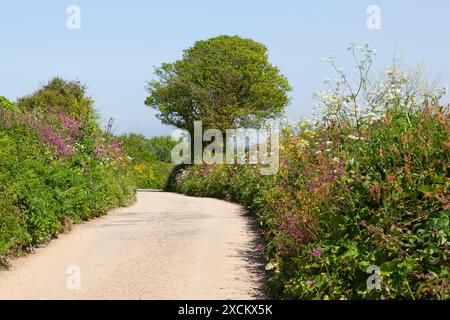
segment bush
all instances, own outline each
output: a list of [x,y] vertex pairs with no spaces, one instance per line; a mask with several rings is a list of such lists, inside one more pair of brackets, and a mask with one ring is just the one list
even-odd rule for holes
[[123,153],[117,139],[102,132],[96,122],[96,118],[91,99],[85,96],[83,86],[77,82],[67,82],[60,79],[55,79],[32,95],[19,99],[15,105],[4,98],[0,98],[0,191],[2,195],[0,199],[0,260],[5,261],[5,257],[26,251],[29,247],[47,242],[70,225],[105,213],[111,208],[128,204],[135,199],[135,189],[129,169],[131,165]]
[[[270,280],[272,293],[279,298],[298,299],[449,299],[449,276],[448,241],[450,236],[449,217],[449,164],[450,134],[449,107],[438,106],[439,95],[432,90],[419,94],[408,78],[396,70],[390,70],[387,79],[379,83],[387,88],[383,96],[376,92],[363,101],[353,94],[357,91],[324,94],[320,96],[325,105],[322,119],[284,128],[281,141],[279,173],[274,176],[260,176],[256,166],[193,166],[185,169],[176,177],[176,190],[190,195],[219,197],[239,202],[252,209],[267,242],[266,248],[267,268],[274,272]],[[371,290],[367,285],[369,266],[379,266],[381,274],[381,290]]]
[[140,188],[151,189],[162,189],[166,185],[168,177],[173,167],[171,163],[171,151],[175,145],[176,142],[172,141],[169,136],[146,138],[143,135],[131,133],[133,134],[124,135],[120,137],[121,144],[122,144],[127,155],[131,156],[132,168],[132,175],[136,185]]
[[[268,268],[274,270],[271,282],[274,293],[281,298],[442,298],[448,298],[448,278],[449,200],[448,134],[449,128],[448,109],[440,107],[428,107],[413,114],[398,110],[387,113],[380,123],[375,124],[355,141],[356,134],[341,128],[324,127],[315,131],[285,131],[283,161],[278,175],[274,177],[260,176],[258,169],[253,166],[191,166],[177,176],[177,190],[188,195],[215,197],[239,202],[253,210],[268,242],[267,249]],[[372,291],[366,289],[367,269],[371,264],[381,267],[382,291]]]

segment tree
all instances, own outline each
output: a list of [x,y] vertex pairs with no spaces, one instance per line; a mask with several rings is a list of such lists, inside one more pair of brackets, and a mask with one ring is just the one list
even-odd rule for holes
[[2,108],[7,109],[5,110],[10,110],[14,109],[14,104],[11,102],[6,98],[2,96],[0,96],[0,112]]
[[268,59],[267,48],[262,44],[249,39],[244,39],[238,36],[219,36],[208,40],[195,42],[194,46],[184,51],[182,59],[172,63],[165,63],[155,69],[156,80],[149,81],[147,88],[149,95],[144,103],[158,111],[157,116],[163,123],[193,132],[194,121],[203,121],[203,128],[216,128],[220,130],[239,127],[259,127],[265,120],[279,118],[284,112],[284,107],[290,102],[287,94],[291,88],[286,78],[280,74],[279,69],[271,64]]
[[176,142],[172,140],[170,136],[166,136],[146,138],[141,134],[131,133],[120,136],[120,140],[122,145],[124,149],[128,154],[132,155],[133,159],[138,162],[150,162],[158,160],[159,161],[169,163],[171,162],[171,151],[176,144]]
[[29,110],[33,110],[45,113],[54,113],[63,112],[64,114],[72,116],[83,122],[85,132],[90,131],[98,131],[100,129],[97,123],[98,116],[93,106],[95,101],[86,94],[86,87],[78,81],[68,81],[55,77],[42,87],[32,94],[18,99],[16,103],[19,109]]

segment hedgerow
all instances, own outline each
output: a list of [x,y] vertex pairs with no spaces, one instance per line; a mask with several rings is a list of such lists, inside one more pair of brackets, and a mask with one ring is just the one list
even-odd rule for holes
[[125,152],[131,159],[131,171],[132,177],[135,183],[139,188],[148,189],[162,189],[166,185],[168,177],[173,167],[171,163],[171,151],[175,144],[169,136],[147,138],[140,134],[130,133],[132,134],[123,135],[119,137],[122,146]]
[[84,87],[78,82],[69,82],[56,78],[31,95],[20,99],[14,104],[2,97],[0,102],[0,260],[5,263],[6,257],[28,251],[31,247],[47,242],[72,224],[104,214],[111,208],[126,205],[135,200],[135,187],[130,172],[130,163],[116,138],[100,130],[92,100],[86,96]]
[[[318,94],[323,108],[320,119],[287,126],[282,129],[279,172],[273,176],[261,176],[257,165],[194,165],[181,170],[172,185],[177,191],[194,196],[209,196],[226,199],[244,204],[253,212],[266,241],[264,252],[267,260],[266,268],[272,271],[270,286],[272,293],[279,298],[300,299],[449,299],[449,242],[450,131],[449,106],[439,106],[438,101],[443,92],[435,88],[422,91],[415,79],[393,68],[384,79],[375,85],[363,76],[358,85],[359,90],[352,90],[348,80],[341,70],[337,69],[341,77],[337,82],[338,90],[331,90]],[[370,266],[380,267],[380,290],[368,285]],[[358,70],[364,75],[370,62],[371,48],[363,47],[364,58],[358,63]],[[358,95],[367,89],[367,94]]]

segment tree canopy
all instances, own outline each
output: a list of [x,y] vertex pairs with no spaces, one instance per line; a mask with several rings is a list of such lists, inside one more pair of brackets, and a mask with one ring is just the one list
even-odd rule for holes
[[149,95],[144,103],[158,111],[157,117],[165,124],[171,125],[193,132],[193,121],[203,121],[204,128],[215,128],[223,130],[228,128],[243,127],[259,127],[264,120],[277,118],[283,114],[285,106],[290,102],[287,94],[291,89],[286,77],[282,75],[277,67],[272,65],[269,61],[266,47],[262,44],[249,39],[244,39],[238,36],[219,36],[203,41],[197,41],[194,46],[184,51],[182,59],[171,63],[165,63],[155,69],[156,79],[149,82],[147,88]]
[[146,138],[142,134],[131,133],[120,136],[120,140],[122,145],[124,149],[127,153],[132,155],[133,159],[138,162],[152,161],[157,160],[162,162],[171,163],[171,151],[176,144],[176,142],[172,141],[171,136],[166,136]]
[[83,121],[85,131],[92,130],[100,130],[98,123],[97,125],[98,115],[94,108],[94,100],[86,94],[86,88],[80,81],[68,81],[55,77],[32,94],[19,98],[16,103],[17,107],[24,110],[33,110],[46,113],[54,113],[63,112],[67,115],[72,116],[79,120]]
[[94,100],[86,95],[86,87],[78,81],[67,81],[57,77],[52,79],[45,85],[30,95],[17,99],[17,105],[21,108],[29,110],[38,110],[54,112],[62,111],[78,118],[88,115],[94,117],[95,113],[93,107]]

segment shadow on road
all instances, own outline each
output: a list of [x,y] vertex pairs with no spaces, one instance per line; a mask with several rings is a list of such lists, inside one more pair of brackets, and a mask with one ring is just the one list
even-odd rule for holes
[[245,219],[250,233],[252,234],[252,240],[247,244],[237,250],[237,256],[241,257],[246,263],[245,268],[256,277],[252,284],[253,290],[250,294],[255,299],[270,299],[272,298],[268,291],[267,284],[270,277],[270,272],[265,270],[265,260],[260,248],[264,248],[264,244],[262,236],[257,227],[255,219],[249,210],[242,209],[241,214]]

